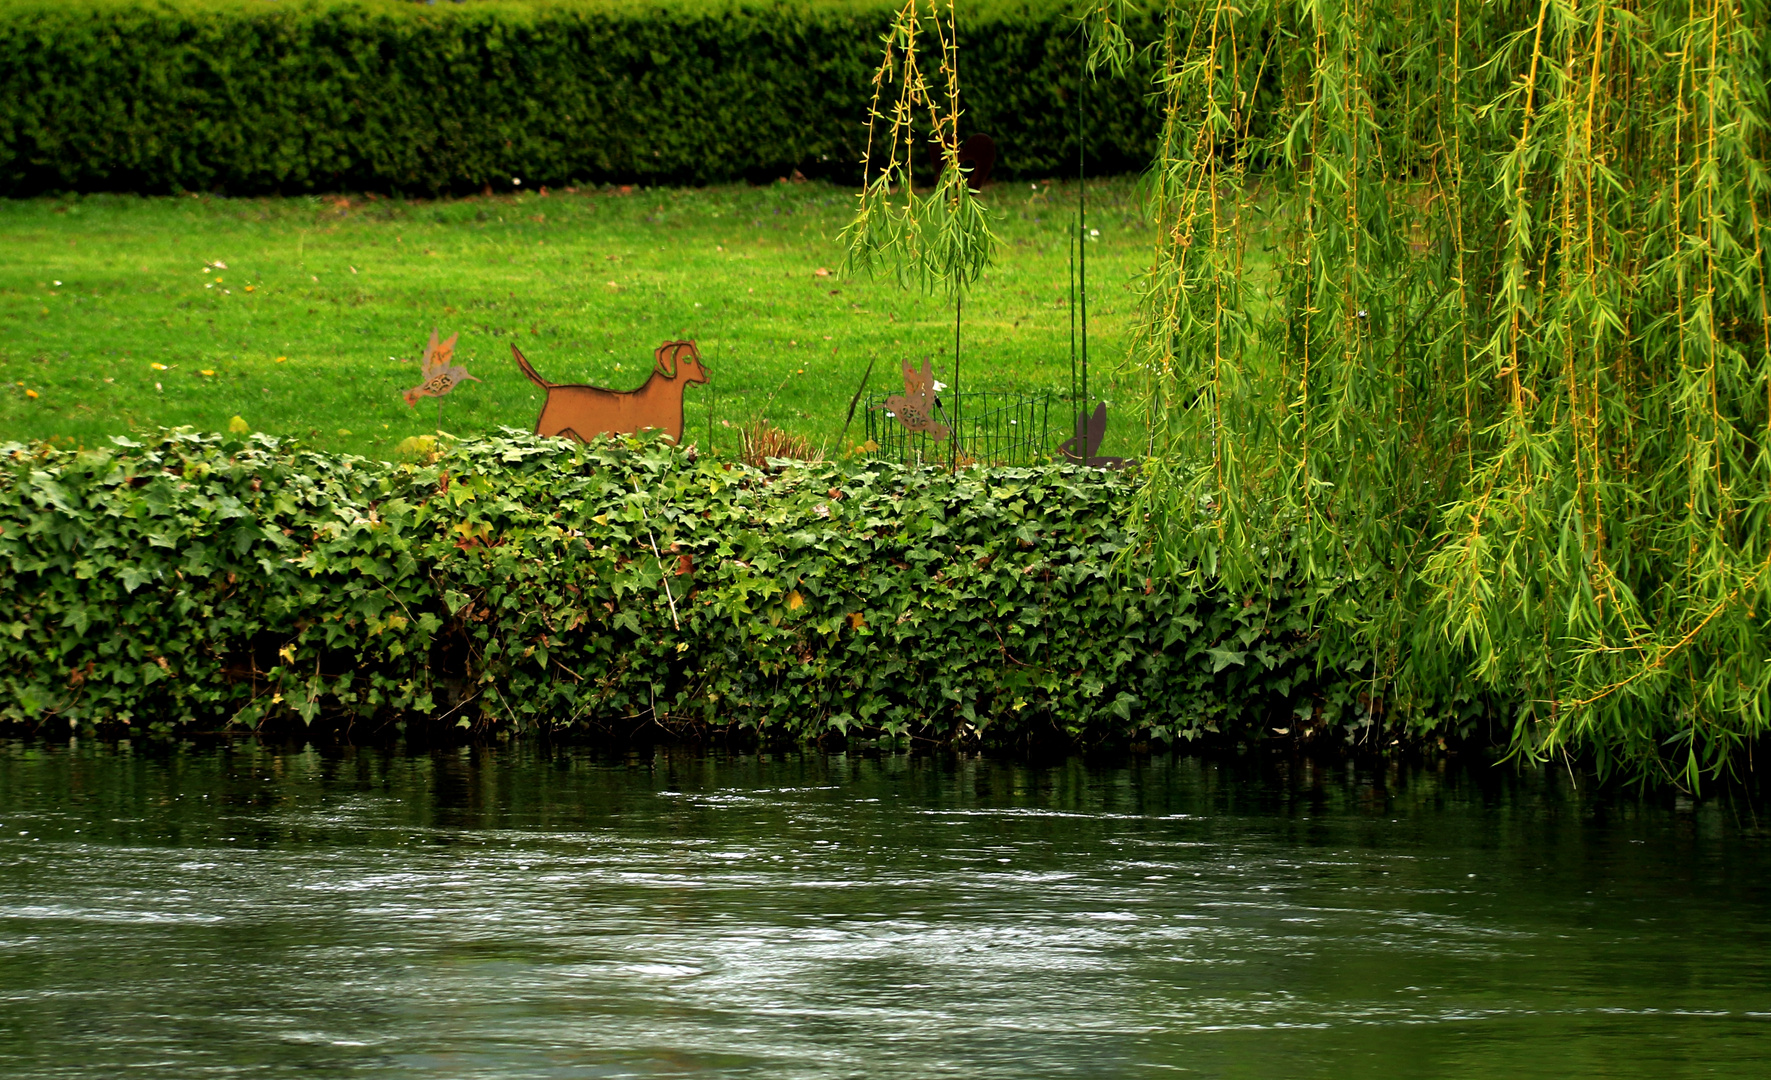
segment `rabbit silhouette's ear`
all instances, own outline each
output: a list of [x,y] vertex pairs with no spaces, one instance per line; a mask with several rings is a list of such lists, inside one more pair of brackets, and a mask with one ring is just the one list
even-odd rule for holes
[[1086,446],[1088,454],[1092,456],[1098,449],[1104,438],[1107,422],[1107,403],[1103,401],[1097,405],[1096,410],[1088,421]]

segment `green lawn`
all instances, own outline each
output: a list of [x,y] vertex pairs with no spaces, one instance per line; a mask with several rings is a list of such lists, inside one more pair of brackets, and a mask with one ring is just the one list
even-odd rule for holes
[[[459,435],[533,424],[540,402],[509,356],[514,341],[548,379],[631,389],[650,371],[652,349],[665,338],[696,338],[714,381],[687,390],[688,439],[732,448],[738,426],[759,416],[834,450],[845,408],[872,358],[871,391],[902,390],[896,361],[933,354],[939,379],[953,383],[951,303],[899,290],[892,281],[841,280],[838,236],[853,203],[848,190],[808,184],[536,194],[443,201],[100,196],[0,202],[0,440],[52,438],[81,446],[170,424],[220,431],[238,414],[253,430],[303,437],[316,447],[390,458],[401,439],[437,428],[434,401],[409,409],[400,392],[418,382],[416,359],[431,328],[461,335],[456,357],[481,378],[444,399],[442,428]],[[1070,374],[1067,223],[1074,211],[1075,186],[1008,183],[986,192],[1003,242],[996,265],[967,301],[962,358],[967,388],[1068,390]],[[1152,237],[1129,180],[1091,183],[1091,388],[1118,407],[1105,451],[1128,454],[1139,447],[1136,377],[1116,371],[1125,351],[1137,268],[1148,259]]]

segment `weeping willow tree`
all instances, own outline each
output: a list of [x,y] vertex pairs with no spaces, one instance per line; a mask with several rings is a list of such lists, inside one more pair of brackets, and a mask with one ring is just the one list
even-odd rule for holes
[[1164,127],[1149,186],[1158,233],[1132,362],[1148,374],[1157,449],[1138,508],[1154,523],[1153,555],[1170,574],[1215,576],[1244,588],[1281,573],[1313,590],[1325,661],[1368,681],[1368,707],[1393,728],[1485,713],[1504,719],[1519,754],[1539,759],[1581,754],[1601,769],[1689,784],[1745,767],[1771,719],[1771,327],[1767,309],[1767,83],[1771,76],[1768,0],[1170,0],[1152,15],[1153,44],[1127,38],[1128,6],[1107,0],[1091,16],[1094,64],[1121,63],[1131,48],[1154,49]]

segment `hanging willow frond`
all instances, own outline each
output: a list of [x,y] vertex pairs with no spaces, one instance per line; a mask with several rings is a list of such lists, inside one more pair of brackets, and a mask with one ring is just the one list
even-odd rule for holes
[[1136,51],[1127,30],[1128,24],[1141,13],[1129,0],[1093,0],[1092,5],[1084,14],[1082,23],[1087,45],[1087,69],[1091,72],[1107,70],[1116,77],[1123,76]]
[[[883,37],[883,59],[873,78],[863,183],[855,216],[841,234],[847,249],[842,271],[849,275],[889,268],[901,284],[956,295],[967,289],[991,264],[996,243],[984,206],[973,196],[959,161],[958,127],[960,115],[957,35],[953,0],[948,0],[944,17],[937,1],[906,0]],[[941,164],[935,183],[924,195],[916,194],[915,163],[919,147],[934,146]],[[934,93],[919,61],[919,37],[931,33],[940,52],[940,94]]]

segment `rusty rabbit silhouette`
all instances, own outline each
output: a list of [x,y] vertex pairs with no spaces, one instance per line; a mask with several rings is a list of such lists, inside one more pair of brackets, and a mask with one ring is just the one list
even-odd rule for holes
[[1107,425],[1107,403],[1103,401],[1098,403],[1091,417],[1076,417],[1076,432],[1074,436],[1060,445],[1058,449],[1060,454],[1072,462],[1091,467],[1120,470],[1128,467],[1127,459],[1120,457],[1100,456],[1096,454],[1104,438]]

